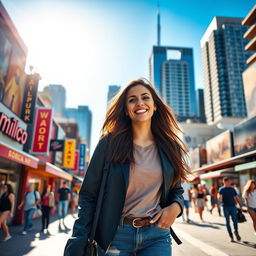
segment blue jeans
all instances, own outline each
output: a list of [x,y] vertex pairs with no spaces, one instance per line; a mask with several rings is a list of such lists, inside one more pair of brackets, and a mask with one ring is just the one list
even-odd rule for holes
[[33,220],[32,222],[33,215],[36,209],[34,208],[30,208],[32,209],[26,210],[24,211],[25,219],[24,228],[23,230],[27,232],[29,228],[31,228],[33,225]]
[[224,215],[226,219],[226,227],[230,237],[232,236],[232,231],[230,225],[230,215],[232,220],[233,221],[234,231],[237,232],[238,232],[237,215],[237,210],[236,206],[227,206],[229,207],[223,206]]
[[67,214],[68,208],[68,200],[60,200],[58,203],[58,211],[59,219],[63,218],[64,219]]
[[114,239],[111,243],[109,248],[105,255],[99,248],[99,256],[107,255],[108,256],[167,256],[171,256],[172,251],[171,248],[171,244],[170,229],[164,229],[160,228],[155,224],[139,228],[134,228],[133,226],[125,224],[120,224],[115,235]]

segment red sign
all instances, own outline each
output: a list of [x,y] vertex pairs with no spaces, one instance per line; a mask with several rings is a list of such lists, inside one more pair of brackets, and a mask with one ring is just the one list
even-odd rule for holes
[[0,156],[16,162],[33,168],[37,168],[38,166],[38,161],[40,161],[36,158],[28,155],[27,154],[11,148],[0,143]]
[[75,152],[75,163],[74,168],[70,169],[74,172],[78,171],[78,167],[79,157],[79,152],[77,149]]
[[39,108],[38,110],[37,108],[36,124],[34,128],[34,135],[32,151],[34,153],[44,154],[48,153],[50,137],[50,132],[52,120],[52,109],[44,108]]

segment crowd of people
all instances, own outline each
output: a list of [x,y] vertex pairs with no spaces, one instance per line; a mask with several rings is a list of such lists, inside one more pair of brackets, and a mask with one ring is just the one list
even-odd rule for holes
[[[68,188],[68,184],[64,181],[61,186],[58,190],[56,195],[53,193],[51,185],[47,185],[44,189],[42,194],[39,193],[37,189],[34,188],[34,184],[30,183],[27,187],[22,199],[21,203],[17,207],[17,209],[24,212],[24,225],[21,234],[26,235],[33,226],[33,219],[37,217],[41,217],[42,225],[41,232],[45,233],[49,233],[48,226],[49,228],[50,218],[51,214],[55,212],[56,204],[58,208],[59,225],[63,224],[65,226],[64,220],[68,212],[68,206],[71,205],[71,211],[74,218],[77,210],[78,200],[78,191],[76,187],[72,187],[72,191]],[[2,242],[5,242],[12,238],[7,223],[8,219],[14,217],[15,201],[15,195],[12,188],[11,184],[6,183],[3,187],[0,196],[0,229],[2,229],[4,236]]]
[[[254,233],[256,236],[256,184],[254,180],[248,180],[247,184],[244,187],[241,194],[238,188],[232,182],[229,177],[223,177],[223,184],[217,188],[217,184],[212,184],[209,190],[204,184],[192,184],[184,183],[182,184],[184,191],[184,205],[186,209],[182,217],[183,221],[190,222],[189,214],[189,210],[191,206],[193,207],[195,212],[199,214],[200,219],[203,224],[204,222],[203,213],[206,208],[212,215],[214,209],[217,209],[218,215],[222,216],[222,212],[224,217],[226,222],[226,226],[231,242],[234,242],[234,235],[239,242],[241,238],[238,231],[238,221],[237,216],[240,209],[240,213],[244,211],[248,212],[253,222]],[[233,233],[230,225],[230,217],[233,223],[234,231]],[[246,209],[243,208],[243,204],[245,205]],[[224,211],[221,212],[221,205],[223,210]]]

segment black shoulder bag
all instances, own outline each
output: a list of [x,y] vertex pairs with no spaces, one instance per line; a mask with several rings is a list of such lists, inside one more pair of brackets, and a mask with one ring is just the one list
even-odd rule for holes
[[95,240],[95,235],[98,222],[101,208],[103,199],[104,192],[106,184],[109,168],[109,162],[106,161],[103,170],[103,175],[100,188],[99,194],[96,207],[95,213],[93,221],[92,228],[90,235],[87,241],[87,245],[85,251],[84,256],[98,256],[97,243]]

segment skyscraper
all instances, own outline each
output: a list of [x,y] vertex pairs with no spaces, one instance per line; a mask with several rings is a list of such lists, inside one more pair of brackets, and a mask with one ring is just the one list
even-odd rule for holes
[[90,148],[91,138],[91,133],[92,119],[92,115],[91,111],[88,106],[78,106],[78,108],[67,108],[65,111],[65,116],[69,118],[74,118],[76,121],[78,125],[79,129],[79,135],[84,142],[85,139],[87,147]]
[[[174,111],[180,120],[184,120],[191,117],[195,117],[196,113],[196,106],[195,87],[194,74],[193,53],[193,49],[185,47],[163,46],[160,45],[161,41],[160,28],[161,30],[160,19],[160,9],[158,4],[157,21],[157,46],[153,46],[150,58],[149,59],[149,72],[150,80],[155,86],[159,94],[164,100]],[[170,54],[176,52],[178,52],[180,56],[174,59]]]
[[204,94],[204,90],[199,88],[199,90],[198,88],[196,92],[197,106],[197,113],[199,120],[201,123],[205,123],[206,121],[205,115],[205,111]]
[[[54,111],[54,116],[63,116],[65,110],[66,102],[66,92],[65,88],[61,85],[56,84],[52,84],[44,88],[42,94],[45,98],[48,94],[50,96],[51,100],[51,104]],[[50,99],[49,100],[50,102]]]
[[203,66],[205,85],[205,106],[207,123],[211,123],[222,119],[222,117],[246,117],[246,112],[245,101],[243,88],[242,73],[246,67],[246,60],[250,54],[245,52],[244,48],[246,44],[247,40],[243,39],[243,35],[247,28],[241,25],[242,18],[222,17],[214,17],[211,23],[207,29],[201,40],[201,45],[203,62]]
[[119,91],[121,87],[122,86],[114,85],[109,85],[108,89],[107,104],[108,106],[109,104],[109,103],[113,98]]

